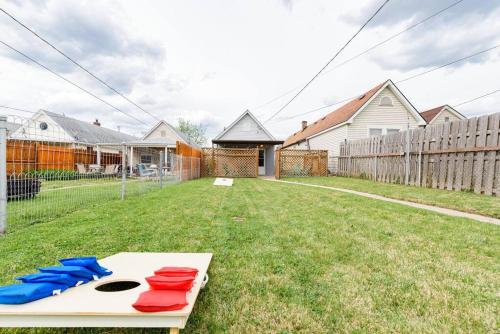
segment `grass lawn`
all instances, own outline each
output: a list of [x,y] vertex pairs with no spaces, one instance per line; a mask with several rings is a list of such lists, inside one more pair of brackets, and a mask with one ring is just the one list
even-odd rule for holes
[[[123,251],[174,252],[214,252],[214,257],[209,270],[210,281],[201,294],[183,333],[298,333],[352,332],[361,333],[386,332],[408,333],[473,332],[495,332],[498,328],[500,305],[500,230],[498,226],[444,216],[429,212],[326,190],[254,179],[236,179],[233,187],[213,187],[211,179],[201,179],[175,185],[123,201],[111,201],[99,206],[78,211],[52,221],[18,229],[0,240],[0,265],[2,284],[11,283],[14,276],[32,272],[37,266],[52,265],[60,257],[87,255],[106,256]],[[136,329],[82,329],[60,330],[30,330],[35,333],[140,333],[161,332]],[[31,332],[25,328],[16,333]],[[2,333],[17,332],[6,329]]]
[[316,184],[360,191],[384,196],[396,199],[404,200],[454,209],[462,211],[500,218],[500,197],[481,195],[466,191],[461,192],[436,189],[385,183],[362,179],[342,177],[308,177],[306,178],[286,178],[282,180]]
[[[82,179],[58,181],[42,181],[40,193],[32,200],[8,201],[8,210],[9,216],[8,220],[9,230],[15,230],[21,228],[28,227],[35,224],[60,217],[79,209],[87,208],[113,200],[117,200],[121,198],[121,191],[122,183],[120,178],[91,178],[87,179]],[[126,184],[126,197],[133,197],[158,188],[159,184],[157,180],[133,179],[127,179]],[[164,182],[165,186],[172,183],[172,179],[166,178]]]

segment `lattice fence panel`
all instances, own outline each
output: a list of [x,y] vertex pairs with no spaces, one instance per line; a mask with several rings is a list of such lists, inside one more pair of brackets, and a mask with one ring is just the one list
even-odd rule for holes
[[202,148],[202,176],[207,177],[258,177],[258,149],[256,148],[243,149],[229,148]]
[[328,151],[324,150],[292,150],[286,149],[277,151],[276,156],[276,177],[279,178],[283,177],[306,176],[328,176]]

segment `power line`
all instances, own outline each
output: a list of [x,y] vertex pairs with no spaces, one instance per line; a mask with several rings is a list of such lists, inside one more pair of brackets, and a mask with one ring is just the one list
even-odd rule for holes
[[467,104],[469,103],[483,98],[494,94],[500,92],[500,89],[497,89],[497,90],[490,92],[480,96],[474,98],[460,103],[453,106],[454,107],[463,106],[461,105]]
[[149,115],[159,121],[160,119],[156,116],[143,108],[120,92],[98,77],[80,64],[48,41],[9,13],[2,8],[0,10],[14,21],[30,32],[49,46],[67,59],[75,65],[84,71],[104,85],[111,90],[136,107]]
[[66,78],[37,61],[24,53],[20,51],[8,44],[0,40],[0,43],[29,60],[63,80],[72,85],[83,91],[89,95],[104,103],[119,112],[139,122],[144,125],[149,126],[148,124],[139,119],[134,116],[128,114],[106,101],[84,88]]
[[9,109],[11,110],[24,112],[31,113],[36,113],[36,112],[23,109],[12,107],[7,106],[3,105],[0,105],[0,108]]
[[[464,57],[451,61],[447,63],[419,73],[394,82],[396,83],[400,83],[408,81],[424,75],[435,71],[454,64],[471,58],[476,56],[490,51],[500,47],[500,43],[490,48],[482,50]],[[317,111],[337,105],[341,103],[349,101],[360,95],[358,95],[343,99],[337,102],[320,107],[310,110],[306,112],[293,115],[284,118],[280,118],[280,120],[287,120],[306,115]]]
[[314,75],[312,79],[307,82],[305,86],[286,103],[276,112],[263,123],[265,123],[272,119],[289,105],[293,101],[313,82],[328,66],[350,43],[364,28],[382,9],[390,0],[385,0],[384,2],[357,31],[335,54],[321,69],[319,72]]
[[[334,66],[333,68],[329,70],[324,72],[321,76],[323,76],[334,71],[336,69],[381,46],[424,23],[448,10],[454,7],[459,4],[466,0],[459,0],[438,11],[423,19],[409,26],[404,29],[380,42],[377,43],[357,54]],[[301,87],[301,84],[293,88],[274,98],[256,107],[252,108],[252,110],[257,110],[291,93],[297,89]]]

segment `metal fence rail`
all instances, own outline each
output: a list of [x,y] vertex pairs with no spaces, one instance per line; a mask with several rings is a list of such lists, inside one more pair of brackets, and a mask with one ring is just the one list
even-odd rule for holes
[[130,198],[182,181],[200,177],[200,159],[195,157],[184,157],[171,152],[165,158],[165,149],[141,147],[141,152],[150,159],[149,163],[140,162],[132,167],[129,163],[131,151],[126,143],[99,145],[79,142],[67,136],[63,130],[55,124],[48,125],[41,122],[14,117],[0,117],[0,234],[5,233],[8,225],[10,230],[14,230],[38,223],[52,220],[77,210],[114,200]]
[[480,117],[445,123],[427,127],[423,129],[415,129],[395,134],[345,142],[340,145],[339,170],[339,175],[351,177],[361,177],[383,182],[396,183],[460,191],[465,190],[483,194],[500,196],[500,113]]

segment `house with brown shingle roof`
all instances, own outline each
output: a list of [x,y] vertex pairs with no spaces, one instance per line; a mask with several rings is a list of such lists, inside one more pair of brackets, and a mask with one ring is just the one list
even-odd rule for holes
[[426,126],[426,122],[415,108],[391,80],[387,80],[344,105],[311,124],[303,121],[301,130],[288,137],[283,144],[283,148],[298,149],[320,149],[329,151],[329,168],[332,173],[336,170],[336,163],[334,158],[340,154],[340,143],[346,140],[354,140],[379,135],[392,134],[403,130]]
[[420,113],[420,114],[429,125],[433,125],[448,122],[457,121],[462,120],[467,118],[449,105],[443,105],[438,107],[430,109]]

